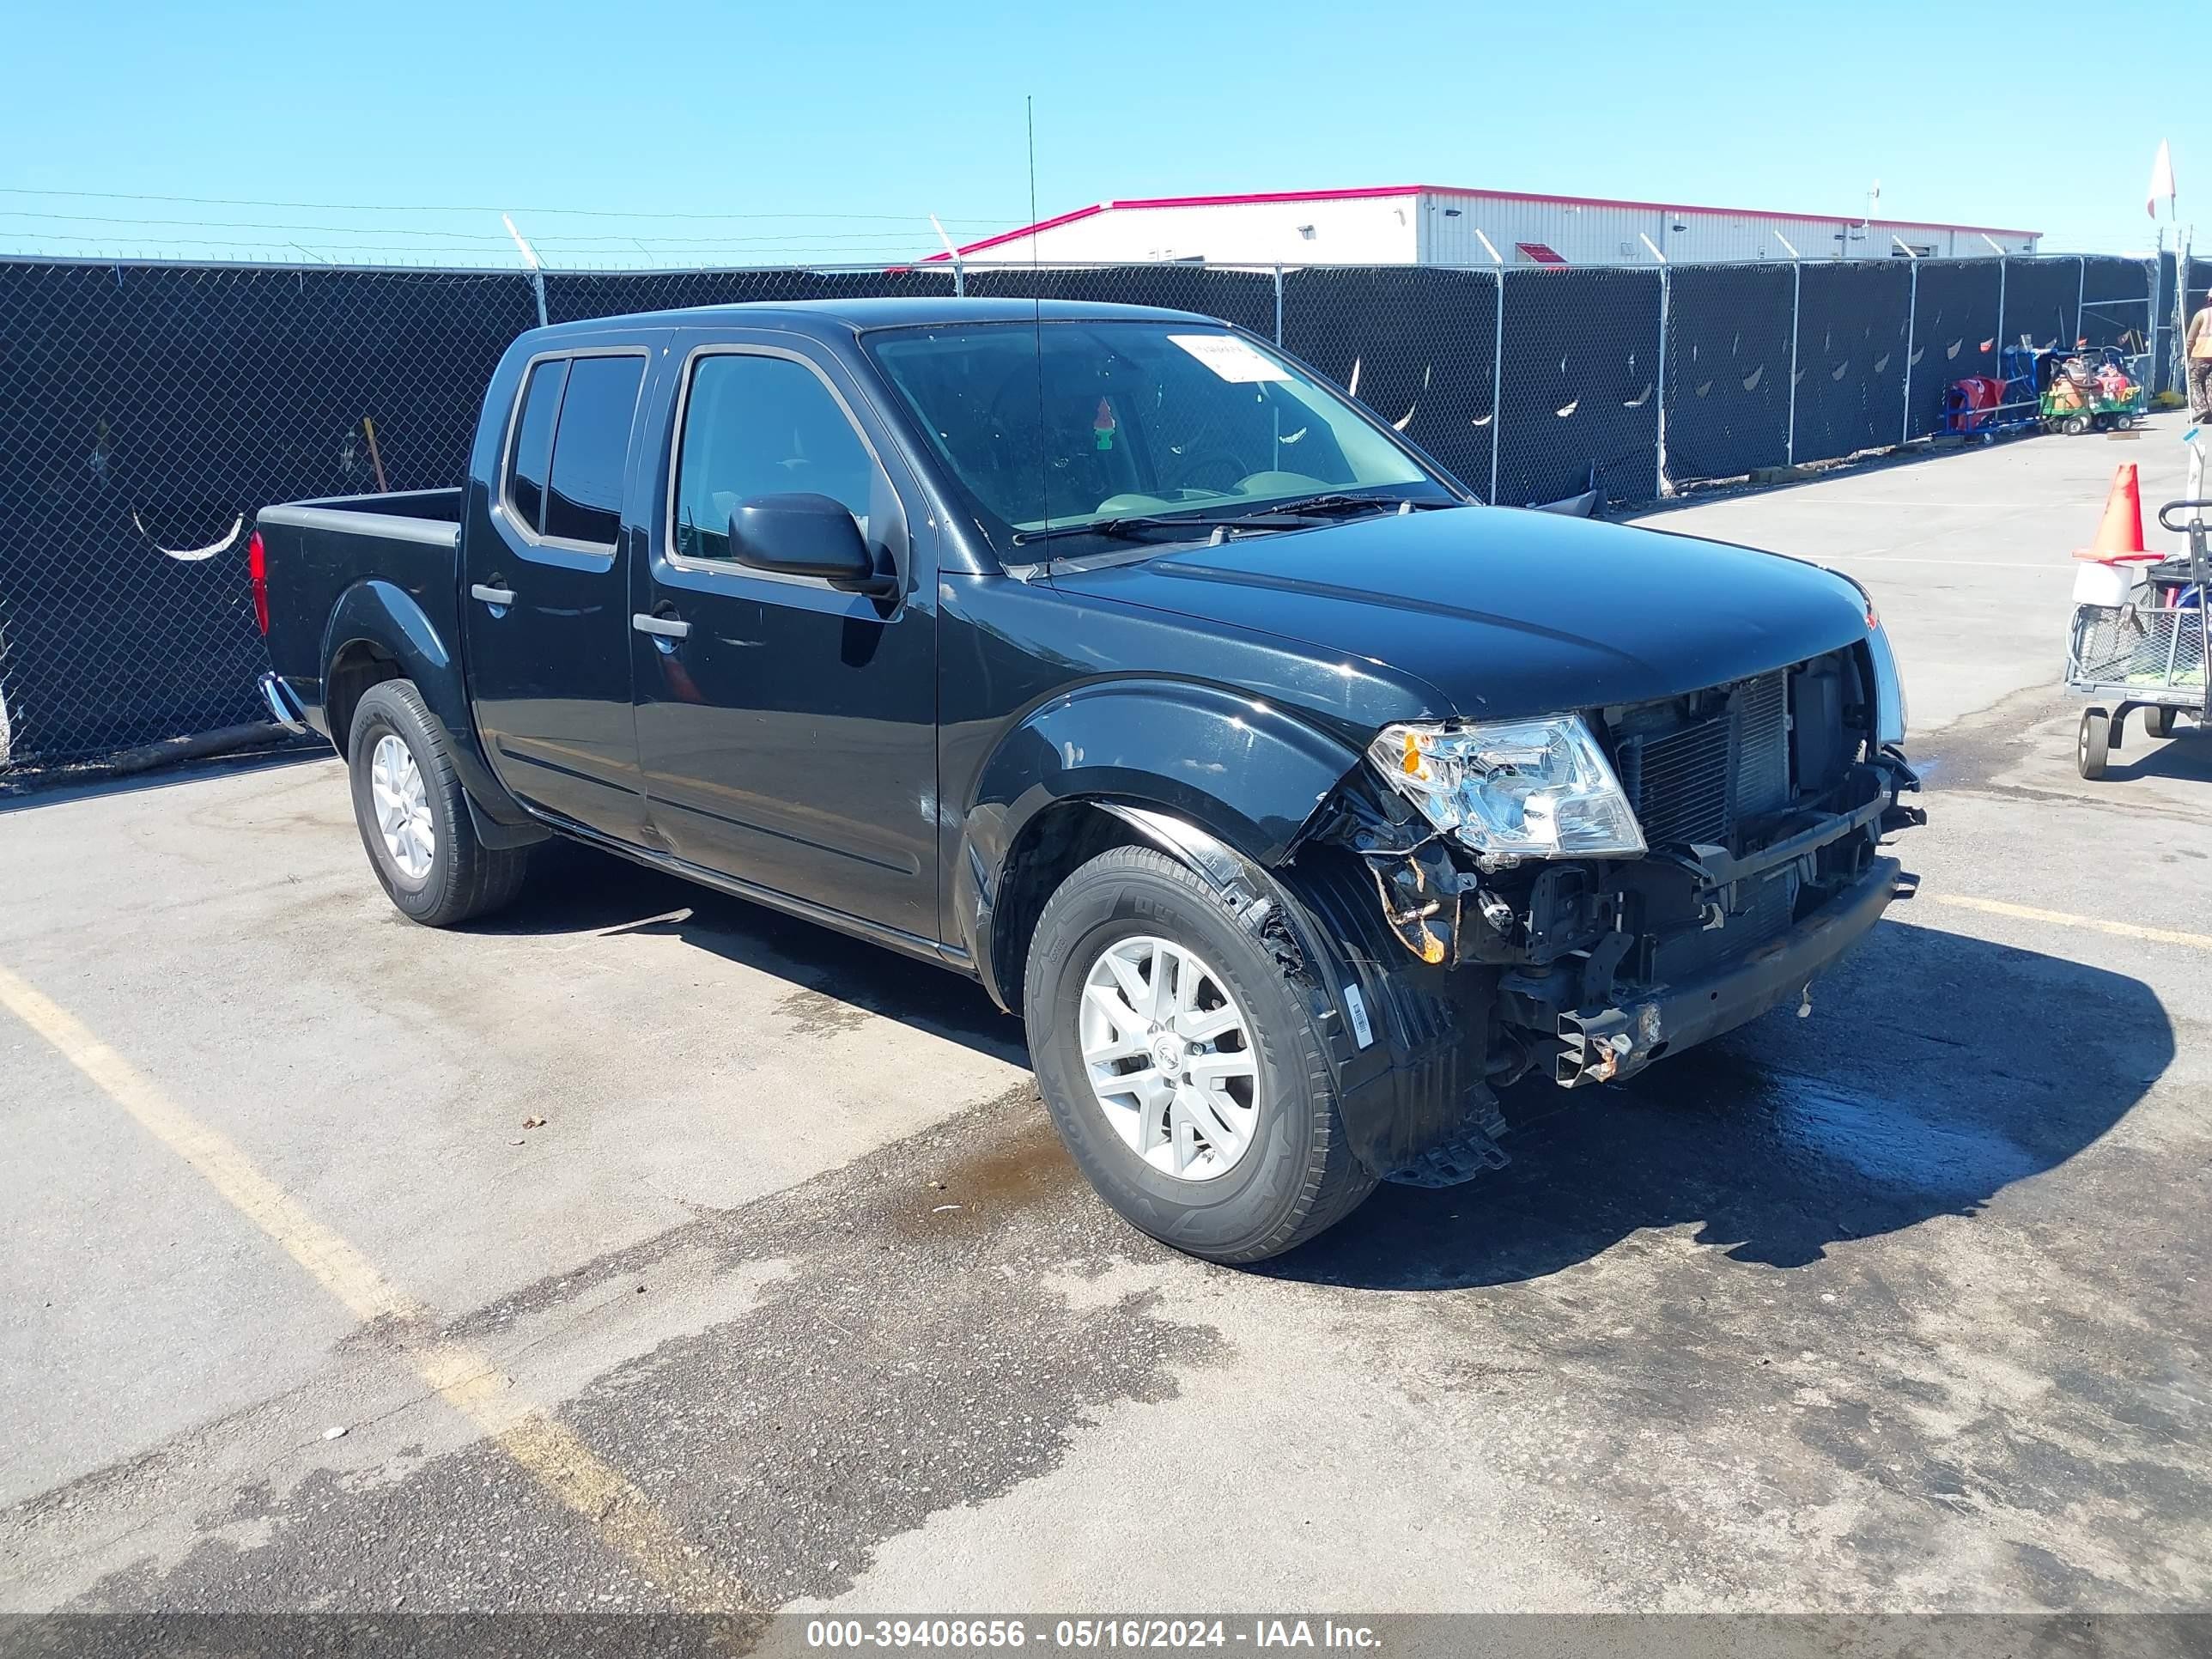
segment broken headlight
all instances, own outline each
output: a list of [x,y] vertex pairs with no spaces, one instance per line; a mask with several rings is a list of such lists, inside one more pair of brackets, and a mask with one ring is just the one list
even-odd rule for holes
[[1401,724],[1386,726],[1370,744],[1369,755],[1384,776],[1439,830],[1450,832],[1480,854],[1508,857],[1639,856],[1647,849],[1639,824],[1596,738],[1580,714],[1541,719],[1453,726]]

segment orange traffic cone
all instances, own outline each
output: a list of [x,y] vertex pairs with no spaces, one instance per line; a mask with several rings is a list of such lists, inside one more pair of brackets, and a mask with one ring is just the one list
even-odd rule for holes
[[2145,550],[2136,463],[2118,464],[2094,540],[2089,548],[2076,550],[2075,558],[2101,562],[2118,562],[2145,556]]

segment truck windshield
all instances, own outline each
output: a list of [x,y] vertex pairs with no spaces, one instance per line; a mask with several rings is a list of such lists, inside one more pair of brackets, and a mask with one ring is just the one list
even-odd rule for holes
[[1449,503],[1459,498],[1340,394],[1245,337],[1197,323],[1049,320],[882,331],[867,341],[875,360],[948,470],[971,497],[977,520],[1002,556],[1035,558],[1021,544],[1052,538],[1055,552],[1079,552],[1092,526],[1100,539],[1127,538],[1133,527],[1173,536],[1188,520],[1191,532],[1327,497],[1334,511],[1370,495],[1380,510],[1403,501]]

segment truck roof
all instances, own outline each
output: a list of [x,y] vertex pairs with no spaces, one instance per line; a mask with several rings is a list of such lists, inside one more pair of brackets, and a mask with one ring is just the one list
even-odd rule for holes
[[1103,320],[1166,320],[1213,323],[1219,320],[1197,313],[1157,307],[1068,301],[923,295],[735,303],[576,319],[532,331],[544,337],[559,337],[631,326],[685,326],[716,322],[768,325],[799,332],[824,334],[883,328],[965,323]]

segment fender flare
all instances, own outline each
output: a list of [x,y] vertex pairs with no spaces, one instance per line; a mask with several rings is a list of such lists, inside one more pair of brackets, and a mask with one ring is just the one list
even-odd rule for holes
[[[320,657],[326,700],[331,669],[346,647],[361,642],[373,646],[392,658],[417,690],[451,756],[483,839],[492,845],[520,844],[498,831],[528,827],[537,831],[521,838],[532,841],[544,833],[490,770],[475,729],[461,668],[432,620],[410,594],[391,581],[371,578],[353,584],[342,593],[326,623]],[[346,734],[333,731],[329,734],[343,755]]]
[[1270,867],[1286,859],[1307,823],[1362,757],[1356,748],[1244,692],[1205,683],[1129,678],[1097,682],[1060,693],[1036,708],[1002,736],[976,774],[963,817],[949,919],[956,936],[999,995],[992,974],[994,913],[1015,853],[1038,814],[1071,801],[1149,809],[1188,824],[1259,866]]
[[1196,825],[1163,811],[1102,802],[1099,806],[1197,874],[1231,914],[1269,949],[1307,1007],[1335,1086],[1338,1107],[1352,1154],[1376,1176],[1416,1185],[1453,1185],[1480,1165],[1497,1166],[1509,1160],[1494,1139],[1507,1127],[1485,1081],[1491,977],[1416,963],[1391,949],[1361,875],[1303,868],[1261,871]]

